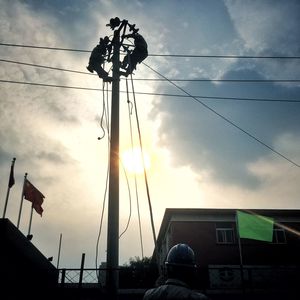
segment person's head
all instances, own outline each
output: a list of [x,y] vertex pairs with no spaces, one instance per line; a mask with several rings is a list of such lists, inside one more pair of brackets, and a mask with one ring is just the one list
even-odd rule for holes
[[105,26],[110,26],[112,30],[113,30],[121,24],[121,22],[119,18],[117,17],[113,18],[111,18],[110,21],[110,23]]
[[195,260],[195,256],[194,252],[190,246],[186,244],[180,243],[172,247],[169,251],[165,262],[166,274],[168,278],[178,279],[183,281],[189,284],[192,284],[192,282],[195,277],[197,268]]
[[108,36],[106,36],[103,38],[101,37],[99,41],[99,45],[103,46],[107,46],[108,42],[109,44],[109,40]]
[[108,44],[109,42],[109,37],[107,36],[105,36],[103,40],[105,44]]

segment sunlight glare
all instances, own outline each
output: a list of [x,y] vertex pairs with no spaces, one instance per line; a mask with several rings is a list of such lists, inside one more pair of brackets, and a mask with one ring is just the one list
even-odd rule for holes
[[[136,148],[130,149],[127,150],[123,152],[122,157],[122,161],[126,170],[131,173],[135,173],[138,174],[143,173],[144,170],[141,149],[137,147]],[[148,154],[144,151],[144,158],[145,168],[147,171],[150,167],[150,158]]]

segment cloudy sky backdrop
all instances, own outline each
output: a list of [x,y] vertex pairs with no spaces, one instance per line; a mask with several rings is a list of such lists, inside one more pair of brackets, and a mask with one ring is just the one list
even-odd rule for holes
[[[287,100],[300,100],[300,82],[261,82],[183,81],[173,82],[190,94],[204,98],[161,96],[155,94],[187,95],[168,81],[135,81],[135,91],[152,95],[137,94],[136,98],[144,148],[150,157],[151,165],[148,176],[157,233],[166,207],[217,208],[300,208],[300,150],[300,103]],[[56,265],[59,235],[63,234],[60,267],[80,267],[81,254],[86,252],[86,267],[95,267],[96,245],[104,196],[107,167],[107,134],[100,142],[97,137],[103,135],[99,122],[103,108],[101,91],[45,87],[4,82],[13,81],[102,89],[102,83],[97,76],[48,69],[7,62],[7,60],[85,72],[90,53],[14,47],[0,45],[0,89],[0,170],[1,214],[3,210],[11,160],[16,156],[15,173],[16,184],[12,187],[6,216],[16,225],[19,208],[24,173],[28,171],[28,178],[45,196],[43,218],[34,213],[32,226],[33,242],[45,256],[53,256]],[[147,41],[150,54],[269,56],[300,56],[300,1],[267,0],[139,1],[110,1],[106,0],[80,1],[16,1],[0,0],[0,43],[92,50],[100,38],[113,33],[106,25],[110,18],[117,16],[135,24]],[[300,59],[203,58],[158,56],[149,56],[144,62],[156,71],[139,64],[133,78],[148,79],[161,78],[158,73],[170,79],[300,80]],[[120,240],[120,262],[125,263],[130,257],[141,256],[133,173],[128,173],[132,206],[132,217],[128,229]],[[137,176],[145,255],[150,256],[153,250],[153,244],[145,186],[142,175]],[[122,93],[120,99],[121,154],[131,147],[126,93]],[[125,229],[130,212],[130,199],[124,171],[120,170],[120,233]],[[107,205],[99,247],[99,262],[106,260]],[[20,230],[27,235],[31,203],[24,201]],[[138,146],[137,130],[134,126],[134,145]],[[121,90],[126,91],[125,81],[121,79]],[[263,144],[280,153],[283,157],[272,151]],[[282,101],[264,101],[260,100],[286,100]],[[221,97],[216,99],[204,97]]]

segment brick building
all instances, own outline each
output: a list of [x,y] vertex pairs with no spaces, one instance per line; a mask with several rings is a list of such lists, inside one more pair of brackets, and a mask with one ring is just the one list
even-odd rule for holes
[[[159,257],[160,265],[164,263],[168,250],[177,243],[187,243],[194,249],[196,256],[196,262],[199,267],[199,277],[198,288],[213,292],[235,292],[243,290],[243,292],[267,291],[275,293],[282,292],[294,295],[297,287],[300,283],[300,210],[293,210],[255,209],[250,212],[273,218],[275,222],[272,242],[268,242],[246,239],[240,239],[240,247],[236,224],[236,209],[166,209],[159,233],[157,244],[153,257]],[[243,264],[241,269],[241,255]]]

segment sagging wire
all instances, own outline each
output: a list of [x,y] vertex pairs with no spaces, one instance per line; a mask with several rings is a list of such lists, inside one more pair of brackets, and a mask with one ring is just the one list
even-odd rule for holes
[[129,196],[129,206],[130,204],[129,211],[129,215],[127,223],[123,232],[119,235],[119,239],[121,239],[121,238],[125,233],[129,227],[129,225],[131,220],[132,210],[132,201],[129,182],[127,173],[125,168],[119,156],[119,161],[121,162],[122,168],[124,172],[126,180]]
[[105,136],[105,132],[102,121],[105,119],[105,123],[107,131],[107,141],[108,139],[107,148],[108,157],[107,162],[108,160],[107,168],[105,184],[105,188],[103,197],[103,201],[101,214],[99,228],[96,245],[96,254],[95,263],[96,275],[99,281],[98,257],[99,251],[99,244],[102,231],[103,221],[107,195],[108,188],[109,174],[110,158],[109,154],[110,150],[110,133],[109,126],[110,122],[109,117],[108,93],[108,83],[106,83],[106,98],[105,95],[105,85],[103,82],[103,111],[101,121],[101,128],[102,128],[104,132],[104,136],[103,137]]
[[[140,146],[142,154],[142,159],[144,175],[145,182],[147,195],[148,202],[150,215],[151,224],[153,237],[155,247],[157,250],[157,242],[155,230],[153,214],[151,201],[149,187],[147,174],[146,169],[144,156],[143,149],[141,134],[140,126],[137,109],[135,94],[134,90],[134,86],[133,82],[132,73],[131,74],[131,81],[132,89],[134,104],[135,113],[137,125]],[[130,59],[129,62],[130,64]]]
[[[138,215],[139,233],[140,237],[141,249],[142,259],[144,258],[143,241],[142,233],[141,220],[140,214],[139,199],[137,183],[137,178],[136,174],[134,174],[135,190],[136,195],[137,211]],[[133,104],[132,103],[129,99],[129,96],[128,81],[126,77],[126,83],[127,99],[129,118],[130,130],[131,144],[132,156],[133,154],[133,137],[132,122],[131,117],[133,108]]]
[[[105,136],[105,129],[103,125],[104,117],[105,112],[106,114],[106,107],[108,111],[108,84],[107,82],[103,82],[102,87],[103,96],[102,97],[103,106],[101,118],[100,122],[100,126],[102,130],[103,133],[102,136],[98,137],[98,140],[100,140],[104,138]],[[109,112],[107,112],[106,119],[106,126],[108,132],[109,130],[109,119],[108,121]],[[105,100],[105,90],[107,93],[106,102]],[[111,68],[110,68],[108,72],[110,72]],[[105,88],[106,85],[106,90]],[[105,67],[105,64],[104,65]]]
[[103,82],[102,89],[103,93],[102,102],[102,112],[100,122],[100,127],[102,130],[102,136],[100,136],[99,135],[98,140],[100,140],[105,137],[105,130],[103,126],[103,123],[105,111],[106,104],[105,99],[105,82]]

